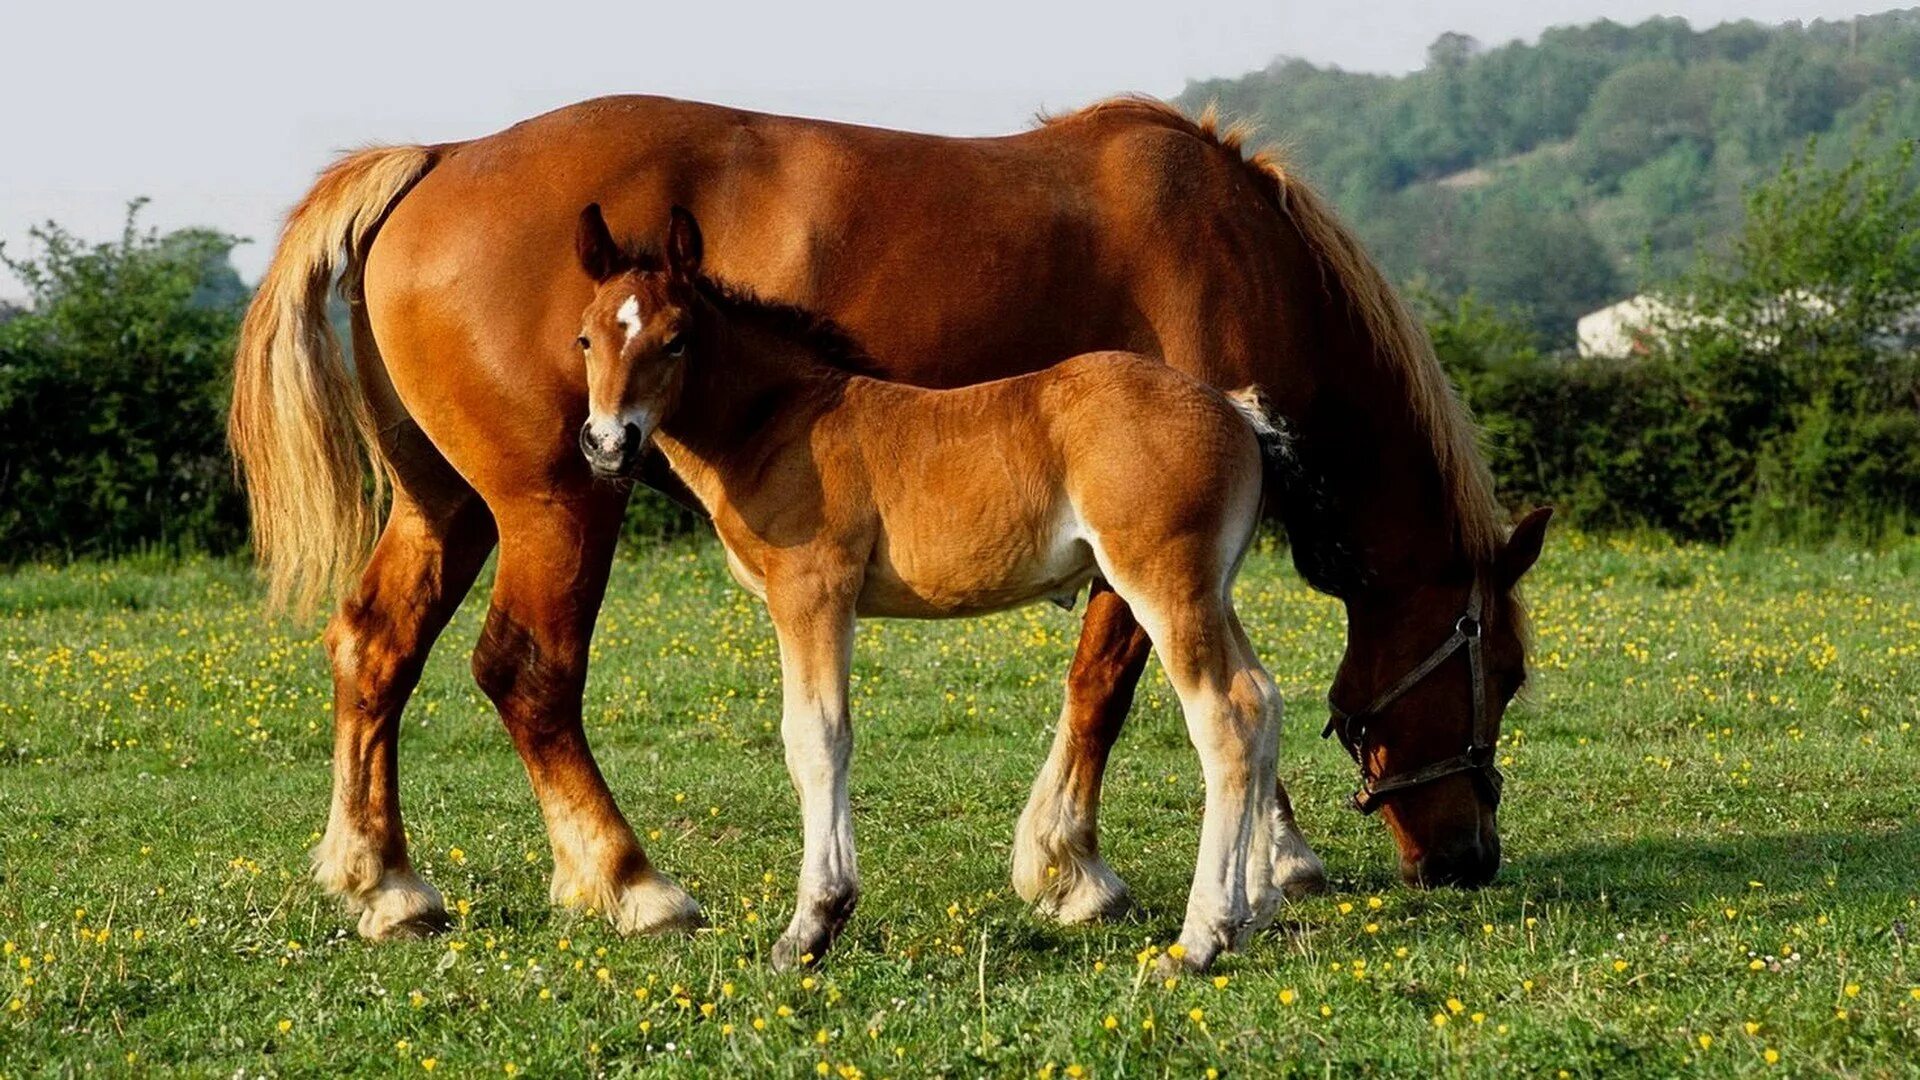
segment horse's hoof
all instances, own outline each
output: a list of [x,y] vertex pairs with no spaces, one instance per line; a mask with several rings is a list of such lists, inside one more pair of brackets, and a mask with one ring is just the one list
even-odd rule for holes
[[618,932],[629,935],[663,935],[692,932],[707,924],[700,905],[688,892],[669,876],[656,870],[650,870],[638,880],[620,888],[617,905],[608,913]]
[[1116,921],[1124,917],[1132,909],[1132,900],[1126,884],[1109,870],[1102,874],[1080,874],[1072,890],[1058,895],[1042,895],[1033,907],[1037,914],[1062,925],[1076,925]]
[[360,910],[358,933],[364,938],[375,941],[419,940],[443,932],[452,925],[440,893],[430,884],[411,872],[388,871],[376,888],[353,899]]
[[385,942],[425,940],[448,930],[452,921],[445,911],[430,912],[389,924],[370,928],[363,914],[360,931],[363,937],[373,940]]

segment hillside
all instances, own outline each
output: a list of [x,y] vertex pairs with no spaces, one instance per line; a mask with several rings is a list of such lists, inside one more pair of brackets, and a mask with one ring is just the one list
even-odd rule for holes
[[1695,31],[1683,19],[1653,19],[1632,28],[1607,21],[1548,31],[1539,41],[1488,48],[1468,37],[1447,34],[1433,44],[1423,70],[1399,77],[1347,72],[1288,58],[1239,78],[1191,82],[1178,101],[1193,111],[1216,99],[1230,117],[1254,119],[1343,210],[1398,279],[1446,298],[1470,291],[1493,304],[1521,309],[1548,342],[1565,344],[1577,316],[1690,265],[1697,247],[1722,244],[1741,220],[1741,192],[1816,135],[1836,157],[1860,140],[1920,135],[1920,8],[1843,21],[1769,27],[1743,21]]

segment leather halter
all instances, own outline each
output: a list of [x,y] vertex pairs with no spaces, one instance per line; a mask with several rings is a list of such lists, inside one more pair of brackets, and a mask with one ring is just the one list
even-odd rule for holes
[[[1495,763],[1497,716],[1487,707],[1482,654],[1482,625],[1483,592],[1477,579],[1470,592],[1465,613],[1456,620],[1451,636],[1430,655],[1358,712],[1350,713],[1340,708],[1329,695],[1330,716],[1321,737],[1335,736],[1360,768],[1361,785],[1351,798],[1354,809],[1365,815],[1377,810],[1386,796],[1463,772],[1471,773],[1497,809],[1505,779]],[[1441,665],[1464,647],[1468,658],[1473,728],[1469,745],[1464,752],[1420,768],[1380,777],[1369,777],[1365,757],[1365,743],[1371,721],[1377,721],[1383,711],[1438,669]]]

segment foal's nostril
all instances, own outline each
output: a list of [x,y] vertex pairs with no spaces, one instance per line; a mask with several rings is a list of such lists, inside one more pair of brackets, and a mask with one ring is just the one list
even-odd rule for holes
[[590,421],[580,430],[580,447],[589,464],[597,471],[605,473],[618,473],[630,466],[635,455],[637,427],[630,422],[621,427],[597,426]]

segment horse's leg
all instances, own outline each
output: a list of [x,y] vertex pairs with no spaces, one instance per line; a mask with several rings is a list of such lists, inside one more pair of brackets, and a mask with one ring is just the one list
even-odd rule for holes
[[[1273,680],[1237,646],[1231,611],[1219,591],[1182,589],[1162,595],[1133,590],[1134,605],[1181,701],[1189,735],[1199,757],[1206,788],[1204,816],[1195,873],[1179,943],[1183,952],[1169,961],[1175,967],[1205,969],[1220,951],[1238,948],[1260,919],[1248,887],[1254,865],[1267,866],[1268,851],[1256,847],[1256,836],[1277,791],[1275,772],[1281,705]],[[1127,583],[1115,582],[1124,595],[1130,595]]]
[[774,618],[781,657],[783,702],[782,731],[787,767],[800,801],[804,838],[795,912],[789,927],[776,944],[771,959],[776,970],[812,962],[823,955],[844,926],[857,904],[859,888],[848,788],[852,737],[847,694],[854,621],[851,604],[831,595],[797,596],[785,588],[769,592],[769,608]]
[[473,658],[474,677],[496,706],[523,760],[542,811],[555,860],[550,893],[555,903],[588,908],[606,914],[622,932],[650,932],[689,927],[699,922],[699,906],[678,884],[653,867],[617,806],[591,753],[581,723],[590,636],[606,583],[625,494],[608,488],[587,488],[505,501],[492,507],[500,527],[500,560],[486,624]]
[[1149,639],[1119,595],[1097,580],[1091,591],[1080,638],[1067,681],[1066,695],[1051,752],[1036,778],[1015,832],[1012,878],[1015,891],[1043,914],[1067,924],[1116,917],[1128,906],[1127,886],[1099,856],[1097,816],[1104,768],[1132,703],[1137,682],[1152,648]]
[[335,703],[332,801],[325,836],[313,852],[316,879],[329,892],[343,896],[352,910],[360,912],[359,933],[373,939],[417,936],[442,927],[447,920],[441,895],[415,873],[409,859],[399,806],[396,751],[401,715],[434,641],[471,586],[494,543],[493,521],[473,492],[443,467],[449,483],[410,486],[403,476],[380,539],[358,585],[328,625],[326,642],[333,664]]

